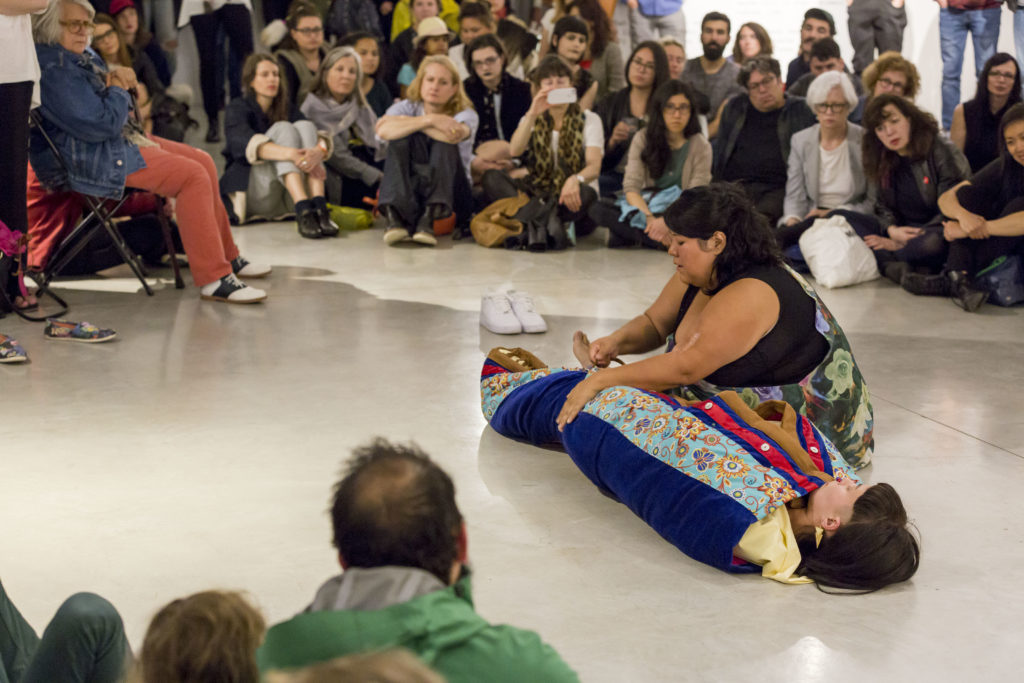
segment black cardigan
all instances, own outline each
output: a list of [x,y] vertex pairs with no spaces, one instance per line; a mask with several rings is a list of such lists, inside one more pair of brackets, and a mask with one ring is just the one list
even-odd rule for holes
[[[246,157],[246,149],[252,137],[259,134],[265,134],[272,124],[269,118],[262,110],[254,97],[244,96],[230,101],[225,111],[225,139],[226,143],[223,153],[226,160],[225,170],[220,180],[220,190],[223,195],[229,195],[235,192],[248,190],[249,176],[252,167]],[[287,121],[292,122],[306,119],[295,106],[290,105]]]
[[[512,76],[507,73],[503,73],[499,91],[501,98],[501,128],[506,140],[510,139],[532,104],[532,98],[529,84]],[[491,117],[486,122],[483,115],[487,110],[485,103],[487,88],[474,74],[464,81],[465,90],[480,118],[477,134],[474,143],[474,147],[493,139],[498,139],[496,121]]]

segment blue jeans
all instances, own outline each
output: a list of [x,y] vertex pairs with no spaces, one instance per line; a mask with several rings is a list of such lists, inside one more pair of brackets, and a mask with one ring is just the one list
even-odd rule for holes
[[961,102],[960,77],[963,65],[963,58],[967,34],[971,33],[974,51],[976,76],[980,73],[986,61],[995,53],[1000,28],[1001,6],[992,9],[972,10],[940,9],[939,25],[941,54],[943,65],[942,92],[942,126],[946,131],[950,128],[954,109]]
[[1013,22],[1015,50],[1018,65],[1024,64],[1024,9],[1019,9],[1013,12]]

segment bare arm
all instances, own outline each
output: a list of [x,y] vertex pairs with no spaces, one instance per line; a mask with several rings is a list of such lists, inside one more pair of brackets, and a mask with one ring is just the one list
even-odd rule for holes
[[45,9],[48,5],[48,0],[0,0],[0,14],[8,16],[15,16],[38,12]]
[[376,125],[376,133],[381,139],[390,141],[404,138],[414,133],[423,131],[432,124],[429,116],[385,116],[379,119]]
[[598,85],[595,81],[579,101],[579,105],[583,111],[591,110],[595,102],[598,90]]
[[596,340],[591,344],[590,353],[591,362],[600,367],[606,367],[613,358],[623,355],[646,353],[655,349],[664,344],[669,334],[673,331],[680,306],[688,287],[674,273],[653,304],[641,315],[633,319],[608,336]]
[[986,222],[986,227],[989,235],[1004,236],[1015,236],[1024,235],[1024,212],[1016,212],[1000,218]]
[[950,131],[950,140],[960,151],[964,150],[966,139],[966,126],[963,107],[963,104],[958,104],[954,111]]

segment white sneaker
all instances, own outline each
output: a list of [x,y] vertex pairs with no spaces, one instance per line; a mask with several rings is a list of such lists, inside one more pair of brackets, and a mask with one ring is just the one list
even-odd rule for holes
[[238,304],[251,304],[264,300],[267,296],[265,291],[247,285],[239,280],[235,275],[231,273],[213,282],[203,286],[200,291],[202,299]]
[[486,329],[497,334],[518,334],[523,331],[521,323],[514,313],[509,299],[504,293],[484,294],[481,303],[480,324]]
[[383,237],[383,241],[389,246],[411,239],[408,230],[404,228],[394,227],[386,230]]
[[271,273],[272,267],[268,265],[249,262],[244,256],[240,255],[231,261],[232,269],[234,274],[242,278],[261,278]]
[[509,290],[506,294],[514,314],[521,324],[523,331],[527,333],[543,333],[547,331],[547,327],[546,323],[540,314],[535,310],[534,303],[531,296],[525,292],[513,290]]

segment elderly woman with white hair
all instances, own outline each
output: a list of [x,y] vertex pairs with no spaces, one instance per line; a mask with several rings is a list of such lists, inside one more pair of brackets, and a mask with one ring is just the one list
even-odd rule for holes
[[70,172],[66,173],[41,136],[33,131],[30,142],[30,161],[41,183],[48,189],[65,189],[95,196],[119,198],[127,187],[141,189],[178,200],[175,205],[180,232],[193,279],[204,299],[237,303],[252,303],[266,299],[265,291],[248,286],[236,277],[261,277],[270,273],[270,267],[251,263],[241,256],[232,236],[227,215],[219,195],[216,166],[208,154],[184,144],[145,134],[131,114],[136,73],[128,66],[109,69],[97,55],[88,51],[95,12],[87,0],[54,0],[43,14],[34,17],[33,30],[41,73],[40,81],[42,128],[54,142]]
[[867,198],[867,184],[863,168],[861,147],[864,132],[861,127],[848,121],[847,116],[859,101],[850,78],[843,72],[830,71],[819,75],[808,88],[806,102],[818,118],[818,123],[793,135],[791,141],[783,216],[779,219],[777,238],[783,248],[796,244],[801,234],[809,228],[817,218],[826,217],[836,210],[870,212],[871,205]]
[[364,207],[363,197],[375,197],[383,174],[382,169],[383,163],[376,160],[379,148],[375,132],[377,117],[361,88],[363,74],[360,57],[355,48],[347,46],[334,48],[326,54],[311,84],[309,93],[301,104],[301,112],[319,128],[334,139],[333,154],[324,161],[327,174],[325,189],[327,200],[340,206]]

